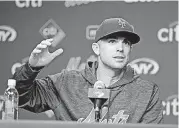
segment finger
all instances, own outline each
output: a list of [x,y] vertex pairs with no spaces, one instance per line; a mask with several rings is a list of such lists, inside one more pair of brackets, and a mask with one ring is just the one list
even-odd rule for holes
[[41,53],[41,50],[37,49],[34,49],[32,52],[32,54],[36,54]]
[[55,39],[51,38],[50,39],[46,39],[47,42],[51,42]]
[[52,57],[54,58],[58,56],[63,53],[63,49],[61,48],[52,53]]
[[40,44],[49,46],[53,43],[49,41],[47,41],[49,40],[43,40]]
[[85,63],[81,63],[79,66],[78,71],[80,71],[84,69],[85,69],[86,64]]
[[81,59],[81,57],[76,57],[74,65],[74,69],[77,70],[79,66]]
[[43,49],[47,48],[47,45],[39,44],[35,47],[38,49]]
[[72,70],[72,66],[74,62],[75,58],[73,57],[71,58],[70,59],[67,65],[66,69],[68,70]]

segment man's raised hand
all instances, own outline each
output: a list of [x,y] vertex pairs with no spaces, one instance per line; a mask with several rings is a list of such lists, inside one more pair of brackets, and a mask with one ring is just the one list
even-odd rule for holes
[[43,40],[40,44],[39,43],[36,47],[32,52],[29,58],[29,62],[30,66],[34,67],[38,67],[45,66],[52,62],[53,59],[63,53],[63,49],[61,48],[57,50],[52,53],[50,53],[48,48],[52,45],[53,41],[53,39],[45,39],[47,40]]

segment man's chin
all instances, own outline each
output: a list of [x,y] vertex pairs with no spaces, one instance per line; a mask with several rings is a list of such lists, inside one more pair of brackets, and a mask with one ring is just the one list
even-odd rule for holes
[[125,64],[121,64],[119,65],[114,65],[113,68],[116,69],[121,69],[125,67]]

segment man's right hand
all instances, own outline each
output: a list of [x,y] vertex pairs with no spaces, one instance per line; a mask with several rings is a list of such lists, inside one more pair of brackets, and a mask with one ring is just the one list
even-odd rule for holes
[[52,42],[53,44],[53,39],[45,39],[47,40],[43,40],[40,44],[39,43],[36,47],[32,52],[29,58],[29,62],[30,66],[35,67],[39,67],[48,65],[51,61],[52,62],[53,59],[61,54],[62,54],[63,50],[62,48],[59,49],[52,53],[49,52],[48,47],[51,46]]

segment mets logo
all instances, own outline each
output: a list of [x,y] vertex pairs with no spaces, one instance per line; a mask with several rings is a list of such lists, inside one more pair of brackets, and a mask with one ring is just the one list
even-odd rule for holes
[[120,18],[118,20],[118,24],[122,27],[120,28],[124,28],[125,25],[126,27],[126,23],[124,19]]
[[105,94],[103,92],[99,91],[95,91],[94,94],[95,95],[99,98],[100,98]]
[[[108,122],[107,119],[104,117],[107,115],[107,111],[106,111],[103,113],[102,111],[102,117],[99,122],[99,123],[108,124],[106,123],[113,124],[126,124],[127,121],[129,117],[129,115],[125,114],[124,115],[125,111],[123,110],[119,110],[117,114],[113,115],[112,118],[108,119]],[[95,121],[95,112],[94,108],[93,108],[90,113],[86,118],[79,118],[77,121],[77,122],[82,123],[94,123]],[[103,109],[101,110],[103,111]]]

